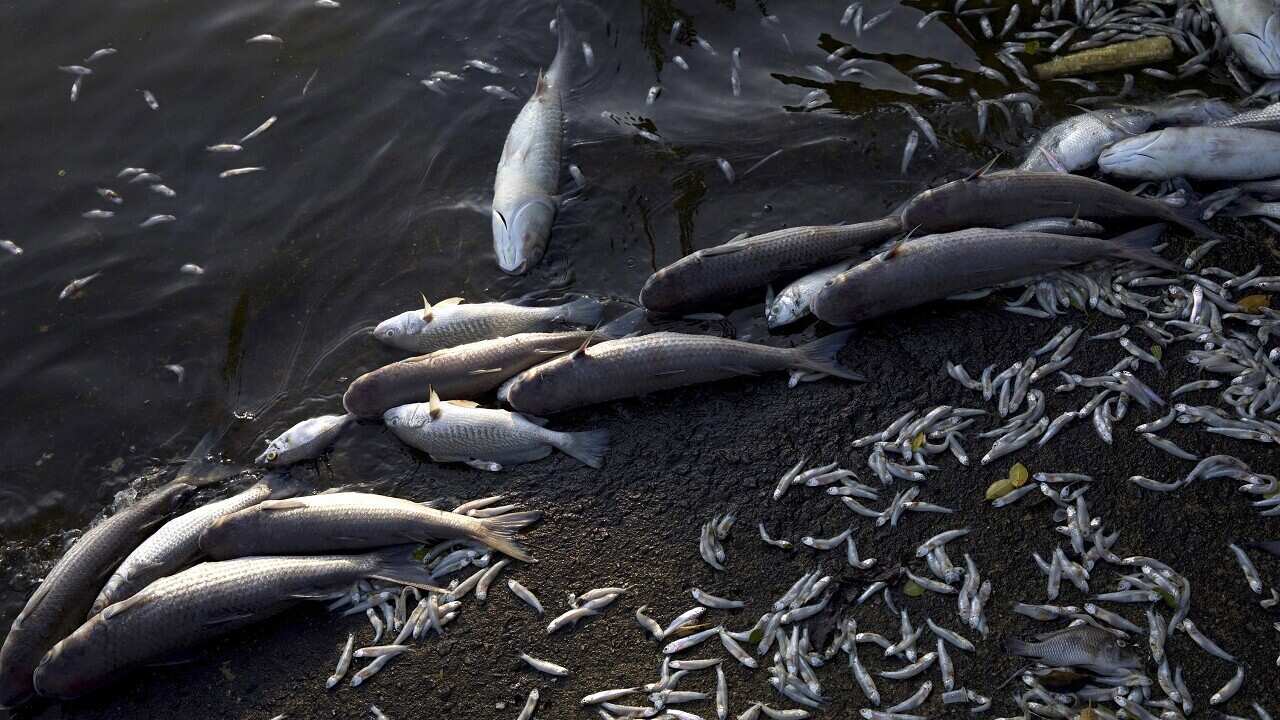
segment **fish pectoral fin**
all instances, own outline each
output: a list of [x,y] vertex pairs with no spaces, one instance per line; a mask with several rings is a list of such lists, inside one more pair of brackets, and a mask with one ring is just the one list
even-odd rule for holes
[[[255,618],[257,614],[251,613],[245,613],[230,613],[205,620],[204,625],[206,628],[213,627],[244,620],[249,620]],[[290,597],[300,597],[295,594]],[[312,596],[302,596],[309,599]]]
[[329,536],[331,540],[338,542],[349,542],[362,543],[367,541],[369,539],[362,536],[346,535],[336,535],[332,536]]
[[548,419],[537,416],[521,413],[515,413],[515,414],[532,423],[539,426],[545,426],[549,421]]
[[121,601],[108,606],[100,614],[104,621],[109,621],[127,611],[141,604],[144,604],[150,597],[144,593],[139,593]]
[[480,375],[496,373],[501,372],[503,368],[484,368],[480,369],[475,369],[468,372],[468,375]]
[[447,403],[460,407],[467,408],[475,408],[479,407],[479,403],[468,400],[448,400]]
[[661,371],[654,374],[655,377],[662,377],[678,375],[687,371],[686,369],[675,369],[671,370]]
[[740,241],[711,247],[700,251],[700,256],[704,258],[730,254],[738,252],[746,248]]
[[307,503],[299,499],[284,499],[280,500],[270,500],[259,503],[256,507],[264,511],[283,511],[303,508],[307,507]]
[[475,469],[490,472],[500,472],[503,468],[501,464],[494,462],[472,459],[462,462],[466,465]]

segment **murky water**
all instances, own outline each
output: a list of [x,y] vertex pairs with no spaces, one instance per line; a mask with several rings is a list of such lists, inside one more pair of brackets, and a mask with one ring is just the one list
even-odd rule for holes
[[[595,61],[578,56],[568,108],[568,160],[582,168],[588,186],[565,203],[544,261],[525,277],[503,276],[493,258],[488,202],[505,133],[521,104],[481,91],[493,83],[525,98],[555,50],[550,2],[365,3],[347,0],[337,9],[316,8],[309,0],[185,3],[135,0],[116,4],[24,2],[0,8],[0,34],[9,63],[0,77],[0,237],[14,240],[26,253],[0,256],[0,426],[0,566],[10,581],[0,586],[0,624],[6,625],[63,541],[59,533],[86,525],[132,477],[183,457],[211,430],[225,458],[246,463],[268,439],[302,418],[337,410],[348,380],[396,357],[362,330],[426,297],[507,298],[549,288],[631,299],[654,268],[742,232],[879,217],[917,189],[1019,144],[1026,129],[995,123],[999,136],[977,145],[965,87],[951,89],[953,105],[912,94],[907,68],[934,59],[990,97],[1008,90],[973,74],[980,56],[945,22],[915,27],[924,11],[881,0],[864,2],[866,16],[900,8],[860,39],[838,22],[846,3],[578,2],[566,8]],[[323,481],[390,481],[420,471],[420,460],[371,422],[346,435],[319,472]],[[942,151],[923,146],[906,178],[897,169],[910,121],[891,101],[912,102],[934,121],[944,140]],[[846,42],[870,60],[864,75],[823,84],[809,69]],[[72,76],[59,70],[104,46],[119,52],[97,60],[71,103]],[[117,175],[125,167],[146,167],[177,193],[168,198]],[[206,145],[233,143],[273,115],[279,121],[236,153],[208,153]],[[766,334],[758,307],[734,314],[739,334]],[[435,69],[461,74],[442,97],[420,84]],[[57,299],[69,280],[101,272],[76,298]],[[804,96],[822,86],[833,101],[806,111]],[[741,48],[741,93],[731,92],[733,49]],[[473,57],[499,66],[500,76],[462,67]],[[281,36],[284,44],[245,44],[262,32]],[[218,173],[247,165],[265,171],[222,179]],[[143,229],[143,219],[170,213],[177,221]],[[96,188],[112,188],[124,198],[119,206],[100,198]],[[720,157],[736,168],[732,185],[716,165]],[[110,219],[83,218],[92,209],[112,210]],[[203,276],[178,271],[187,262],[203,267]],[[684,27],[673,44],[668,31],[677,18]],[[645,99],[654,84],[663,88],[652,106]],[[149,108],[141,91],[152,91],[160,107]]]

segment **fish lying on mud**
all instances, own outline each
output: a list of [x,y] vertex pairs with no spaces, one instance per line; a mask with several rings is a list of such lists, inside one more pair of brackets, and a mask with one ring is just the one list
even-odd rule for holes
[[268,500],[290,497],[299,491],[301,487],[286,476],[277,473],[269,475],[243,492],[228,498],[207,504],[172,519],[151,535],[129,554],[110,577],[91,607],[89,615],[96,614],[109,605],[127,599],[155,580],[171,574],[187,565],[199,555],[199,539],[204,530],[218,518]]
[[1280,175],[1280,133],[1268,130],[1240,127],[1175,127],[1145,134],[1116,143],[1107,149],[1099,159],[1099,168],[1105,173],[1125,178],[1159,180],[1182,177],[1194,180],[1257,180]]
[[432,387],[442,396],[453,399],[474,399],[494,389],[515,374],[547,360],[578,348],[594,336],[591,330],[550,333],[520,333],[506,337],[476,341],[395,362],[361,375],[352,382],[343,397],[344,408],[360,417],[376,417],[392,408],[421,400],[425,388]]
[[423,543],[447,539],[468,539],[477,541],[517,559],[531,562],[531,558],[514,540],[516,532],[541,517],[537,512],[512,513],[494,518],[480,519],[435,509],[427,505],[393,497],[358,492],[335,492],[280,500],[270,500],[219,518],[200,537],[200,549],[216,560],[256,555],[301,554],[370,549],[411,542]]
[[908,240],[837,276],[814,298],[812,309],[819,319],[835,325],[846,325],[883,316],[934,300],[1106,257],[1125,258],[1176,271],[1178,267],[1151,252],[1150,247],[1161,238],[1165,225],[1152,225],[1113,239],[1061,235],[978,228]]
[[267,448],[254,460],[259,465],[279,467],[319,457],[324,450],[330,446],[347,426],[354,422],[356,418],[351,414],[345,415],[324,415],[299,422],[269,442]]
[[500,268],[508,274],[522,274],[538,263],[545,252],[558,207],[557,197],[562,158],[564,119],[563,105],[569,82],[572,58],[576,52],[575,32],[564,12],[560,9],[555,17],[559,39],[557,53],[546,73],[539,73],[534,91],[513,122],[504,144],[495,179],[492,218],[495,254]]
[[1090,625],[1078,625],[1040,636],[1038,642],[1025,642],[1011,638],[1005,640],[1005,651],[1010,654],[1038,660],[1052,667],[1076,667],[1107,675],[1113,675],[1141,667],[1141,660],[1135,654],[1128,650],[1109,632]]
[[33,691],[33,672],[46,652],[82,622],[102,587],[103,580],[123,557],[127,555],[203,481],[179,479],[160,487],[141,498],[137,502],[86,531],[57,562],[15,620],[0,650],[0,707],[13,707],[29,698]]
[[790,272],[799,272],[835,262],[889,239],[901,231],[902,225],[896,217],[849,225],[811,226],[787,228],[752,237],[747,237],[695,252],[655,272],[646,282],[640,293],[640,302],[647,309],[657,312],[703,311],[708,304],[722,302],[739,293],[760,288]]
[[918,193],[900,211],[903,227],[914,230],[916,236],[977,227],[1001,227],[1045,217],[1077,217],[1098,221],[1150,218],[1175,224],[1200,235],[1215,238],[1222,237],[1190,214],[1184,214],[1164,202],[1135,196],[1109,184],[1078,175],[1019,171],[1003,171],[977,174]]
[[1092,167],[1105,148],[1120,140],[1146,131],[1155,121],[1155,113],[1132,107],[1121,107],[1087,112],[1064,120],[1046,130],[1031,149],[1027,157],[1019,167],[1021,171],[1069,173]]
[[476,341],[504,337],[520,333],[561,329],[566,326],[595,326],[600,322],[603,310],[599,302],[590,298],[579,298],[564,304],[552,306],[528,306],[507,302],[464,303],[461,298],[450,298],[432,305],[424,299],[424,309],[403,312],[378,324],[373,333],[376,339],[397,348],[414,352],[425,353]]
[[789,369],[831,375],[861,382],[865,378],[839,364],[836,356],[849,340],[849,332],[836,333],[796,348],[779,348],[723,338],[667,332],[608,341],[534,367],[512,378],[498,393],[516,411],[541,415],[550,414],[582,406],[642,395],[662,390],[741,376]]
[[276,615],[305,599],[329,599],[332,593],[345,591],[357,579],[375,579],[434,590],[429,570],[413,557],[413,546],[403,546],[364,555],[304,557],[258,557],[202,563],[180,573],[159,579],[128,599],[108,606],[54,646],[40,662],[35,674],[35,686],[42,696],[69,699],[103,687],[137,666],[166,659],[170,654]]
[[540,460],[550,454],[554,448],[593,468],[602,467],[608,444],[608,431],[558,432],[545,428],[541,419],[501,410],[480,408],[464,401],[442,402],[432,389],[429,402],[412,404],[393,408],[384,414],[384,421],[394,434],[404,442],[428,454],[437,462],[463,462],[482,469],[499,470],[504,466]]
[[1266,78],[1280,78],[1280,10],[1272,0],[1208,0],[1214,13],[1235,53],[1253,73]]

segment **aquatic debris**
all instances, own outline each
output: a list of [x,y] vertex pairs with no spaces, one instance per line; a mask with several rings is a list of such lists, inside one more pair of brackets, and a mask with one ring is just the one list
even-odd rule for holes
[[1123,69],[1132,67],[1149,65],[1171,59],[1174,55],[1174,43],[1166,36],[1160,35],[1085,50],[1057,58],[1035,66],[1034,70],[1038,78],[1042,80]]

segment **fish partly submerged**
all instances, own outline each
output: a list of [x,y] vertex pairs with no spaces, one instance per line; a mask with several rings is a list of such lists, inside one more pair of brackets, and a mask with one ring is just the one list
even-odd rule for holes
[[887,315],[891,313],[972,290],[984,288],[1105,257],[1130,259],[1176,272],[1177,266],[1154,254],[1150,248],[1161,236],[1166,226],[1157,224],[1111,239],[980,228],[923,237],[900,244],[837,276],[816,296],[811,307],[819,319],[835,325],[846,325]]
[[433,590],[429,570],[413,557],[414,546],[402,546],[368,554],[307,557],[255,557],[217,562],[205,562],[171,576],[161,578],[128,599],[106,607],[57,644],[41,660],[33,682],[42,696],[70,699],[104,687],[136,667],[165,659],[176,651],[199,644],[237,629],[271,617],[306,599],[328,599],[361,579],[374,579]]
[[498,393],[516,411],[544,415],[587,405],[643,395],[657,391],[742,376],[789,369],[831,375],[861,382],[865,378],[838,363],[837,355],[848,341],[849,332],[837,333],[795,348],[779,348],[723,338],[667,332],[607,341],[536,366],[514,377]]
[[700,250],[658,270],[647,280],[640,294],[640,302],[647,309],[658,312],[701,311],[709,304],[722,303],[736,294],[760,288],[788,273],[801,272],[845,259],[866,248],[887,240],[901,231],[903,225],[896,216],[879,220],[848,225],[812,226],[786,228],[750,237],[741,237],[724,244]]
[[424,504],[398,498],[366,493],[334,492],[310,496],[267,501],[220,518],[210,525],[200,538],[200,549],[215,560],[258,555],[325,553],[346,550],[362,550],[406,543],[425,543],[449,539],[471,539],[520,560],[531,561],[530,555],[515,543],[515,535],[518,530],[536,521],[541,515],[536,512],[520,512],[484,519],[439,510]]
[[414,352],[425,353],[477,341],[509,336],[520,333],[560,329],[566,326],[594,326],[600,322],[603,310],[599,302],[590,298],[579,298],[561,305],[537,307],[505,302],[463,303],[462,298],[449,298],[433,305],[423,297],[424,309],[403,312],[379,323],[373,333],[376,339],[394,347]]
[[406,443],[429,454],[436,462],[463,462],[482,469],[499,470],[502,466],[539,460],[549,455],[554,447],[592,468],[601,468],[608,444],[608,431],[558,432],[543,427],[546,420],[501,410],[479,408],[467,401],[442,402],[432,389],[429,402],[412,404],[393,408],[384,414],[384,420],[393,433]]
[[495,253],[500,269],[510,274],[523,274],[540,260],[545,251],[558,207],[557,195],[562,158],[564,127],[563,103],[570,77],[571,61],[577,49],[574,30],[563,10],[557,10],[556,25],[559,37],[557,53],[546,73],[540,72],[532,95],[518,114],[508,133],[497,169],[492,207],[492,223]]
[[266,448],[255,460],[256,464],[268,466],[283,466],[316,458],[340,435],[342,431],[356,419],[354,415],[324,415],[299,422],[269,442]]
[[110,577],[90,609],[89,616],[93,616],[110,605],[131,597],[155,580],[169,575],[182,568],[199,556],[199,538],[206,528],[220,517],[252,506],[266,500],[285,498],[297,493],[300,487],[285,475],[273,473],[244,491],[233,496],[201,506],[169,521],[132,551]]
[[1107,675],[1114,675],[1141,667],[1141,661],[1136,654],[1126,649],[1115,636],[1106,631],[1090,625],[1077,625],[1039,636],[1037,642],[1026,642],[1011,638],[1006,640],[1004,646],[1006,652],[1013,655],[1034,659],[1054,667],[1076,667]]

